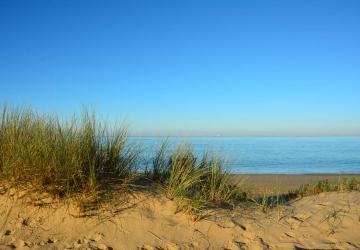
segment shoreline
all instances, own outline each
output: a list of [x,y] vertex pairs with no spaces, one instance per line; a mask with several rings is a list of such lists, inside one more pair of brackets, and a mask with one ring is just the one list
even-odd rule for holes
[[267,175],[272,176],[270,175],[275,175],[284,176],[282,175],[289,176],[300,176],[305,175],[326,176],[330,176],[334,175],[339,176],[360,176],[360,173],[325,173],[327,172],[321,173],[322,172],[316,173],[253,173],[242,172],[238,173],[231,173],[231,175]]
[[327,180],[330,182],[336,182],[342,178],[347,178],[360,177],[360,174],[342,174],[328,173],[294,174],[253,174],[255,173],[247,174],[244,173],[240,174],[231,174],[231,180],[235,183],[239,185],[243,188],[248,192],[260,193],[264,192],[271,193],[285,193],[289,191],[294,190],[300,187],[301,185],[312,184],[322,180]]

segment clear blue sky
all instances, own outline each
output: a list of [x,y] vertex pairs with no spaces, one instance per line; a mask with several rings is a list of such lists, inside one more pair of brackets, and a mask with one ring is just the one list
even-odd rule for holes
[[91,106],[109,120],[127,119],[133,134],[204,135],[360,135],[360,1],[318,1],[126,1],[30,1],[2,0],[0,6],[0,101],[17,105],[30,104],[42,111],[55,112],[66,116],[80,109],[82,105]]

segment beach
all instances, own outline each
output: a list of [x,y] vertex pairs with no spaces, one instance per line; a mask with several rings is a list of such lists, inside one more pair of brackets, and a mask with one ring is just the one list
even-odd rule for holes
[[[161,139],[145,139],[152,147],[146,147],[129,140],[127,128],[119,127],[114,128],[89,113],[83,113],[80,120],[70,120],[66,123],[57,115],[42,115],[31,109],[4,108],[0,121],[0,249],[90,249],[95,250],[126,249],[147,250],[228,249],[232,250],[255,249],[360,249],[360,175],[342,174],[329,174],[345,169],[348,174],[359,170],[357,150],[360,140],[354,138],[197,138],[184,145],[179,139],[170,144]],[[209,154],[205,147],[213,145],[217,152],[222,147],[232,153],[231,161],[227,162],[222,154]],[[323,168],[329,164],[328,174],[304,174]],[[252,170],[244,174],[233,174],[246,169]],[[265,173],[278,173],[278,169],[288,174],[260,174]],[[231,171],[231,165],[239,166]],[[315,151],[318,145],[324,145]]]
[[295,174],[238,174],[232,176],[234,183],[238,183],[243,186],[247,190],[261,193],[266,192],[275,194],[278,193],[282,194],[296,189],[303,185],[316,183],[318,181],[327,180],[330,182],[335,183],[343,178],[347,178],[360,177],[360,174],[299,174],[293,175]]
[[360,1],[111,1],[0,1],[0,159],[0,250],[292,250],[360,250]]

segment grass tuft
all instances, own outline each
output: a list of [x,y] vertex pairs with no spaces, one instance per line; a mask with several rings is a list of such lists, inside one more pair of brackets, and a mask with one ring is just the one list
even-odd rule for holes
[[168,152],[166,143],[163,143],[159,149],[153,162],[152,175],[152,179],[163,185],[165,190],[166,196],[171,199],[175,199],[178,203],[179,210],[185,211],[197,214],[202,211],[207,207],[215,205],[228,205],[235,202],[238,197],[238,187],[230,183],[230,175],[224,167],[224,162],[219,158],[214,156],[209,158],[207,152],[199,161],[189,145],[181,145],[168,155],[165,153]]
[[172,199],[176,197],[185,197],[190,198],[190,196],[194,195],[197,185],[201,183],[202,179],[201,178],[204,174],[205,170],[200,168],[196,168],[196,159],[191,151],[189,146],[181,145],[176,150],[170,157],[169,162],[169,166],[168,168],[170,171],[169,177],[167,183],[166,194],[168,198]]

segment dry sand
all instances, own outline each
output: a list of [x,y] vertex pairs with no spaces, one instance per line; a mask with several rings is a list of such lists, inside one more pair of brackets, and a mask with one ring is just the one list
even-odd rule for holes
[[55,200],[44,198],[45,206],[36,206],[33,201],[29,204],[30,198],[22,193],[8,192],[0,195],[0,249],[179,249],[310,249],[360,249],[360,192],[339,192],[325,193],[296,200],[287,206],[271,209],[264,213],[255,207],[239,208],[231,211],[221,210],[211,212],[207,218],[200,221],[194,222],[191,216],[183,213],[176,213],[176,203],[168,199],[150,194],[139,193],[132,198],[131,202],[98,215],[87,217],[78,217],[79,212],[71,206],[63,204],[57,204]]

